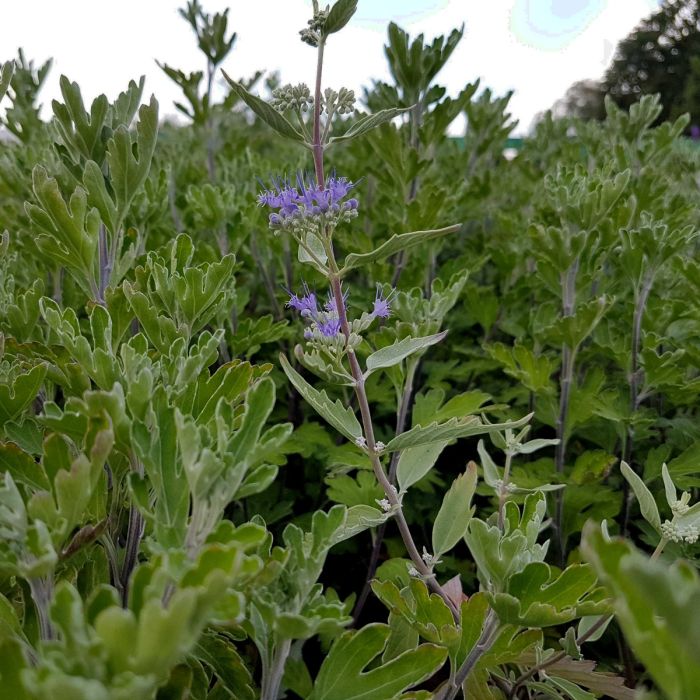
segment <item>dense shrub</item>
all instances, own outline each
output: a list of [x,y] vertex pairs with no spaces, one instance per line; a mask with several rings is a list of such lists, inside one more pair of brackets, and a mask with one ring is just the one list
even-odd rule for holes
[[[700,637],[692,619],[700,599],[697,570],[700,355],[700,265],[695,261],[699,158],[681,137],[687,119],[652,127],[661,111],[657,98],[645,98],[625,113],[609,102],[604,122],[543,120],[513,159],[504,157],[504,142],[515,126],[505,98],[470,83],[454,98],[435,81],[463,34],[459,30],[428,43],[391,24],[386,50],[394,83],[369,86],[360,100],[340,86],[322,89],[322,60],[334,61],[333,39],[355,13],[354,0],[339,0],[328,10],[316,9],[301,37],[319,53],[318,74],[305,84],[280,86],[275,76],[234,82],[222,104],[212,103],[211,84],[234,43],[225,14],[208,15],[194,1],[181,13],[196,32],[206,71],[191,74],[161,66],[182,87],[185,124],[159,124],[158,105],[135,81],[111,103],[103,95],[86,107],[78,86],[64,76],[50,122],[40,121],[36,101],[50,66],[35,67],[23,57],[3,66],[0,88],[7,106],[0,164],[0,399],[0,689],[6,698],[53,700],[306,698],[310,700],[421,698],[633,698],[635,685],[687,700],[700,691]],[[446,127],[466,114],[465,138],[450,139]]]

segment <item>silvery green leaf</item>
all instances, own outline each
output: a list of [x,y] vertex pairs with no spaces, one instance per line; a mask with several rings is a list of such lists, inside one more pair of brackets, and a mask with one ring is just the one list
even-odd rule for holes
[[345,632],[336,640],[324,660],[316,679],[313,691],[307,700],[372,700],[380,698],[396,698],[405,690],[429,677],[443,665],[448,650],[433,644],[421,644],[417,648],[406,651],[385,664],[375,665],[369,670],[365,669],[385,648],[390,635],[390,626],[378,623],[371,623],[356,631]]
[[358,504],[348,508],[345,523],[334,535],[333,543],[335,544],[351,538],[360,533],[370,528],[377,527],[385,522],[394,515],[392,511],[384,512],[381,510],[365,504]]
[[281,114],[265,101],[249,92],[244,86],[230,78],[225,71],[222,70],[224,77],[234,91],[246,104],[251,109],[267,124],[281,135],[298,142],[304,142],[303,135]]
[[624,460],[621,464],[621,470],[624,476],[632,488],[639,503],[641,513],[644,518],[657,532],[661,532],[661,524],[660,517],[657,505],[653,496],[642,480],[631,468]]
[[508,489],[514,493],[523,494],[533,494],[539,492],[550,492],[560,490],[565,488],[565,484],[545,484],[534,487],[528,488],[519,487],[515,484],[511,482]]
[[677,502],[677,494],[675,486],[669,472],[665,462],[662,466],[662,474],[667,502],[670,508]]
[[395,234],[384,243],[372,251],[358,254],[350,253],[345,259],[344,267],[339,271],[339,277],[345,276],[351,269],[381,260],[394,254],[411,248],[423,242],[444,236],[457,231],[461,228],[461,223],[443,228],[399,234]]
[[[602,616],[585,616],[580,619],[578,624],[577,635],[575,636],[579,637],[587,633],[594,625],[598,624]],[[595,631],[591,636],[587,637],[587,642],[594,642],[602,637],[613,618],[613,615],[606,615],[607,618],[606,622],[602,624],[600,628]]]
[[684,528],[693,527],[700,528],[700,502],[697,502],[681,515],[677,515],[674,519],[674,523]]
[[362,437],[362,428],[354,413],[349,407],[344,407],[337,399],[334,403],[327,395],[325,391],[319,391],[313,387],[297,372],[293,368],[285,356],[280,354],[280,362],[285,373],[294,386],[304,398],[318,413],[322,417],[342,434],[353,442]]
[[397,468],[397,479],[401,492],[405,491],[412,485],[417,482],[427,474],[433,466],[446,445],[449,441],[441,441],[421,445],[404,450],[400,456]]
[[323,31],[325,35],[338,32],[348,23],[356,11],[358,0],[338,0],[331,8],[327,18],[323,26]]
[[410,109],[410,108],[393,108],[381,110],[375,113],[361,116],[356,122],[352,124],[344,134],[329,139],[328,145],[349,140],[361,135],[391,120]]
[[299,245],[298,250],[298,260],[303,263],[310,263],[320,271],[324,272],[323,268],[319,266],[319,262],[325,264],[328,259],[322,242],[318,236],[310,232],[304,235],[305,246]]
[[432,540],[433,554],[436,558],[452,549],[462,538],[465,534],[474,510],[471,506],[471,500],[475,492],[477,480],[477,466],[470,462],[465,473],[458,476],[454,481],[445,495],[440,509],[435,519],[432,532]]
[[469,416],[462,418],[455,418],[443,423],[434,422],[426,426],[418,425],[392,439],[385,448],[388,452],[436,442],[445,441],[503,430],[507,428],[517,428],[527,423],[532,416],[528,415],[516,421],[500,424],[485,424],[477,416]]
[[480,457],[484,475],[484,480],[489,487],[496,488],[501,478],[498,467],[488,453],[485,448],[483,440],[479,440],[477,447],[477,451]]
[[545,447],[557,445],[559,443],[559,439],[536,439],[520,445],[515,448],[518,454],[529,454]]
[[368,374],[378,369],[390,367],[399,363],[404,359],[413,354],[423,349],[433,345],[441,341],[446,336],[447,330],[430,336],[415,338],[408,337],[398,341],[391,345],[380,349],[371,354],[367,359],[366,363]]
[[13,74],[14,68],[14,61],[8,61],[1,66],[0,73],[0,99],[3,98],[8,88]]

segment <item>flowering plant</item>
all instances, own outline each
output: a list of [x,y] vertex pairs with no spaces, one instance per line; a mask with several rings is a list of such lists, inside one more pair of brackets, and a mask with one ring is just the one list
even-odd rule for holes
[[[0,268],[0,695],[25,700],[293,699],[316,700],[632,698],[632,687],[652,682],[673,700],[695,697],[700,646],[691,620],[700,590],[695,564],[700,515],[696,497],[697,312],[700,268],[686,253],[694,250],[698,160],[679,140],[686,120],[654,126],[660,105],[646,97],[627,114],[609,103],[605,123],[542,121],[512,161],[503,156],[504,141],[513,128],[507,100],[471,83],[453,97],[434,80],[463,37],[463,28],[429,42],[390,24],[386,51],[393,83],[376,82],[358,100],[349,88],[323,88],[323,72],[338,33],[353,19],[357,0],[318,5],[300,35],[318,57],[313,84],[282,85],[275,75],[226,82],[231,90],[216,103],[214,78],[236,43],[225,12],[210,14],[193,0],[182,11],[204,56],[202,72],[160,66],[182,91],[187,126],[159,123],[156,101],[141,105],[144,82],[132,82],[112,103],[102,94],[86,107],[79,87],[63,76],[51,123],[42,122],[36,98],[51,64],[35,67],[23,55],[0,69],[0,96],[8,106],[0,121],[14,138],[0,147]],[[462,113],[469,124],[462,142],[448,138],[447,128]]]

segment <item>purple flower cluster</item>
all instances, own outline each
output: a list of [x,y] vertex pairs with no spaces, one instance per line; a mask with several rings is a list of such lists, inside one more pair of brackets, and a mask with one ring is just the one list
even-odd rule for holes
[[[291,294],[287,306],[296,310],[309,324],[304,333],[305,339],[311,339],[318,334],[325,338],[335,338],[341,334],[341,323],[335,298],[330,292],[327,300],[320,309],[319,304],[315,293],[309,290],[308,286],[304,285],[303,295]],[[376,318],[388,318],[391,313],[390,305],[391,295],[385,298],[378,286],[372,310],[369,315],[370,321]],[[347,291],[343,295],[343,308],[347,314]]]
[[315,227],[320,223],[336,223],[354,218],[357,214],[358,201],[354,198],[345,199],[355,184],[342,177],[329,176],[323,189],[312,181],[305,182],[302,174],[297,174],[296,187],[292,186],[288,180],[284,181],[273,179],[273,187],[265,190],[258,195],[259,206],[267,206],[277,211],[271,213],[269,219],[270,229],[305,229],[310,221]]

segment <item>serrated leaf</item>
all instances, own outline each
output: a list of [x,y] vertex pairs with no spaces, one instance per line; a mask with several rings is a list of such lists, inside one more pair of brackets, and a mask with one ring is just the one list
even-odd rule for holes
[[244,86],[230,78],[225,71],[222,70],[224,77],[233,90],[245,103],[259,117],[279,134],[298,142],[304,142],[303,135],[282,115],[266,102],[260,98],[250,93]]
[[432,539],[433,555],[437,557],[450,551],[461,539],[466,531],[473,513],[471,501],[476,488],[477,476],[476,464],[470,463],[465,473],[458,476],[454,481],[445,495],[440,509],[433,524]]
[[[145,182],[149,172],[158,134],[158,103],[153,95],[148,105],[142,105],[139,110],[139,120],[137,126],[137,157],[134,153],[131,136],[126,125],[118,127],[109,142],[107,150],[107,160],[110,171],[110,180],[115,194],[116,220],[112,222],[113,228],[120,226],[134,198]],[[117,231],[112,230],[115,236]]]
[[430,336],[415,338],[408,337],[396,342],[389,346],[380,349],[372,353],[367,359],[366,363],[368,374],[377,370],[377,369],[390,367],[399,363],[404,359],[417,352],[440,342],[447,334],[447,330]]
[[47,365],[40,364],[25,373],[19,374],[11,384],[0,384],[0,428],[5,424],[18,417],[36,398],[46,375]]
[[386,645],[390,634],[390,626],[372,622],[358,631],[345,632],[336,640],[322,665],[315,682],[313,691],[307,700],[376,700],[380,698],[394,698],[405,690],[429,677],[443,664],[448,650],[431,644],[424,644],[415,649],[407,651],[388,662],[366,671],[365,667],[382,652]]
[[280,362],[285,373],[292,384],[308,403],[316,410],[318,414],[343,435],[353,442],[362,437],[362,428],[353,411],[348,407],[344,407],[337,399],[334,403],[327,395],[325,391],[320,391],[311,386],[291,365],[284,355],[280,355]]
[[509,578],[507,592],[499,592],[490,596],[492,606],[503,623],[521,625],[525,627],[545,627],[569,622],[584,615],[602,614],[608,611],[606,602],[595,596],[590,597],[596,585],[597,579],[591,567],[586,564],[573,564],[560,573],[555,573],[548,564],[541,562],[533,562]]
[[370,252],[358,254],[352,253],[346,256],[343,268],[338,273],[340,277],[345,276],[351,269],[381,260],[398,252],[409,249],[421,243],[444,236],[457,231],[461,228],[461,224],[456,224],[445,228],[413,232],[401,234],[395,234],[379,247]]

